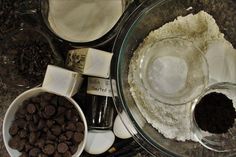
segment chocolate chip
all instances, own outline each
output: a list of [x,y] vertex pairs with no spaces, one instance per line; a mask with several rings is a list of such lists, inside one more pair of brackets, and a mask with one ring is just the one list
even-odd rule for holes
[[22,129],[23,128],[25,127],[26,123],[27,122],[23,119],[16,119],[18,120],[14,120],[16,121],[14,122],[18,127]]
[[63,132],[68,131],[66,129],[66,125],[64,123],[61,127],[62,131]]
[[58,102],[60,106],[64,106],[64,107],[68,108],[68,107],[71,103],[65,98],[64,97],[60,97],[58,101]]
[[44,154],[40,154],[39,157],[48,157],[48,155]]
[[72,146],[73,144],[73,142],[71,141],[67,141],[65,142],[68,146]]
[[43,152],[48,155],[52,155],[55,151],[55,147],[51,144],[46,145],[43,149]]
[[67,120],[71,120],[72,116],[72,111],[71,110],[67,110],[66,115]]
[[41,155],[40,153],[38,157],[47,157],[49,156],[43,153],[41,153]]
[[38,148],[32,148],[29,152],[29,156],[32,157],[38,157],[38,156],[41,152],[42,151]]
[[33,132],[37,131],[37,126],[32,122],[30,122],[29,125],[29,131]]
[[47,140],[46,139],[45,144],[52,144],[52,145],[56,144],[56,142],[52,140]]
[[40,130],[46,127],[46,123],[45,120],[41,119],[40,118],[37,128]]
[[11,136],[12,134],[12,136],[16,135],[19,129],[17,125],[14,124],[10,127],[9,132]]
[[63,156],[64,157],[71,157],[72,155],[70,151],[68,151],[64,153]]
[[74,115],[73,115],[71,119],[71,121],[75,123],[79,121],[79,120],[78,116]]
[[34,144],[35,143],[37,139],[35,138],[37,138],[37,134],[35,132],[31,132],[29,136],[29,142],[30,144]]
[[25,146],[25,151],[27,152],[33,148],[33,146],[27,143]]
[[73,115],[77,116],[79,120],[80,116],[80,115],[77,109],[74,107],[72,111],[73,111]]
[[20,107],[16,113],[15,118],[16,116],[16,119],[24,118],[26,113],[26,111],[22,106],[21,109]]
[[43,118],[48,119],[50,119],[52,117],[48,115],[44,112],[42,113],[43,117]]
[[64,115],[66,110],[66,108],[61,106],[59,106],[57,110],[57,116]]
[[22,129],[22,130],[19,131],[18,134],[21,138],[26,138],[28,134],[27,131]]
[[30,114],[26,114],[25,117],[26,121],[31,121],[33,118],[34,117]]
[[48,126],[47,128],[46,126],[44,129],[43,127],[43,132],[47,133],[49,130]]
[[57,106],[58,102],[58,97],[57,96],[53,96],[50,102],[52,105]]
[[64,106],[69,109],[72,109],[74,106],[69,100],[65,98]]
[[20,137],[16,136],[12,138],[11,138],[8,143],[8,144],[11,148],[16,149],[19,147],[20,139]]
[[50,117],[54,115],[56,111],[55,107],[52,105],[47,105],[49,106],[45,106],[44,111],[45,115]]
[[38,103],[36,104],[40,103],[40,99],[41,101],[40,97],[36,96],[36,97],[31,98],[31,101],[34,103]]
[[36,141],[38,142],[35,143],[35,146],[42,149],[44,147],[45,143],[44,139],[40,139]]
[[84,124],[82,122],[78,122],[77,124],[76,122],[76,127],[78,132],[83,132],[85,128],[84,129]]
[[53,120],[47,120],[46,123],[49,128],[50,128],[54,125],[52,124],[55,124],[55,121]]
[[54,155],[54,157],[62,157],[62,154],[61,154],[57,152],[55,152]]
[[78,145],[74,145],[69,147],[72,154],[75,154],[76,153],[78,149]]
[[59,136],[59,141],[62,142],[66,141],[68,138],[66,136],[62,135]]
[[44,93],[46,94],[42,94],[42,98],[47,101],[50,101],[53,97],[55,95],[48,93]]
[[49,130],[47,133],[47,139],[50,140],[55,140],[57,137],[53,135]]
[[58,143],[57,150],[59,153],[64,153],[69,149],[66,143],[60,143],[59,145]]
[[67,140],[70,140],[73,136],[74,132],[73,134],[73,131],[67,131],[65,134],[67,138]]
[[26,139],[22,139],[21,141],[20,139],[17,150],[20,151],[22,151],[24,148],[26,144]]
[[44,115],[44,112],[43,111],[39,111],[38,113],[39,117],[43,119],[44,117],[45,119]]
[[43,108],[44,108],[48,105],[50,104],[46,101],[44,100],[40,102],[40,106]]
[[73,136],[73,141],[74,141],[78,143],[82,141],[84,137],[84,135],[83,134],[79,132],[75,132]]
[[35,113],[36,112],[36,108],[34,104],[31,103],[27,105],[27,112],[31,114]]
[[33,120],[34,124],[38,124],[39,120],[40,119],[38,115],[33,115]]
[[18,157],[28,157],[28,154],[24,152]]
[[68,124],[66,126],[66,130],[72,131],[76,131],[76,127],[74,123],[70,122],[68,122]]
[[39,131],[36,132],[37,139],[40,137],[43,132]]
[[30,102],[30,100],[24,100],[22,104],[22,108],[24,109],[27,108],[27,107]]
[[64,116],[60,116],[55,119],[55,120],[58,124],[63,125],[65,123],[65,119]]
[[58,125],[53,125],[51,129],[52,133],[57,136],[61,134],[61,127]]

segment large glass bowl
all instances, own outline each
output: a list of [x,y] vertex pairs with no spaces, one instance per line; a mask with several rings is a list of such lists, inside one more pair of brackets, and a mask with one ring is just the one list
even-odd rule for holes
[[[188,141],[182,142],[165,138],[162,134],[161,134],[147,122],[138,108],[130,92],[129,88],[128,78],[129,64],[134,51],[149,33],[149,32],[162,26],[167,23],[173,21],[178,16],[184,16],[191,13],[196,13],[202,10],[206,11],[213,16],[220,29],[221,32],[225,34],[225,38],[232,43],[232,45],[236,46],[236,3],[232,0],[222,1],[224,0],[171,0],[149,0],[144,2],[133,12],[128,21],[121,30],[117,38],[113,48],[114,56],[112,61],[111,74],[111,80],[117,84],[112,83],[112,87],[114,94],[114,100],[118,113],[125,112],[131,122],[134,129],[127,127],[130,132],[136,141],[147,150],[151,154],[157,156],[166,156],[203,157],[231,157],[236,156],[236,154],[231,152],[225,153],[218,153],[207,149],[200,144],[200,143]],[[120,113],[121,119],[125,120]]]

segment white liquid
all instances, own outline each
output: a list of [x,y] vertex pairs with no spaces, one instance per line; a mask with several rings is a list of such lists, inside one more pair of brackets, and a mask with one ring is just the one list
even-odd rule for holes
[[123,12],[122,4],[122,0],[49,0],[49,11],[48,20],[51,27],[56,34],[62,38],[69,41],[76,42],[86,42],[95,40],[101,37],[107,33],[117,22],[121,16]]

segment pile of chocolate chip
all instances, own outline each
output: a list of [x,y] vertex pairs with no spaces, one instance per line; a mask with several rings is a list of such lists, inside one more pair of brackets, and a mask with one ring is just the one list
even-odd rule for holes
[[22,153],[20,157],[70,157],[77,152],[78,146],[84,138],[84,125],[81,120],[77,110],[66,98],[51,94],[47,93],[43,93],[39,95],[23,102],[22,106],[18,109],[15,115],[15,119],[10,127],[9,132],[12,137],[9,141],[9,146],[14,149],[16,149]]

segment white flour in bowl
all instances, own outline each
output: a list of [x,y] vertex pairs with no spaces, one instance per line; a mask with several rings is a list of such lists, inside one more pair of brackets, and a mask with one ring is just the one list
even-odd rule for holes
[[236,66],[236,51],[228,41],[224,38],[224,34],[221,33],[213,17],[204,11],[202,11],[195,15],[190,14],[184,17],[179,17],[174,21],[166,24],[156,30],[151,32],[139,46],[134,53],[129,66],[129,73],[128,78],[131,93],[139,109],[147,121],[149,123],[167,138],[174,139],[181,141],[191,140],[196,141],[191,131],[190,116],[191,103],[180,106],[170,106],[159,103],[147,94],[145,89],[142,89],[141,83],[137,78],[138,63],[143,53],[147,52],[149,47],[158,40],[170,37],[183,37],[191,41],[204,52],[209,65],[209,84],[227,81],[236,83],[236,70],[231,68]]
[[111,30],[113,26],[117,23],[123,12],[122,0],[49,0],[49,9],[48,20],[50,25],[52,29],[57,35],[66,40],[73,42],[86,42],[95,40],[101,37]]

